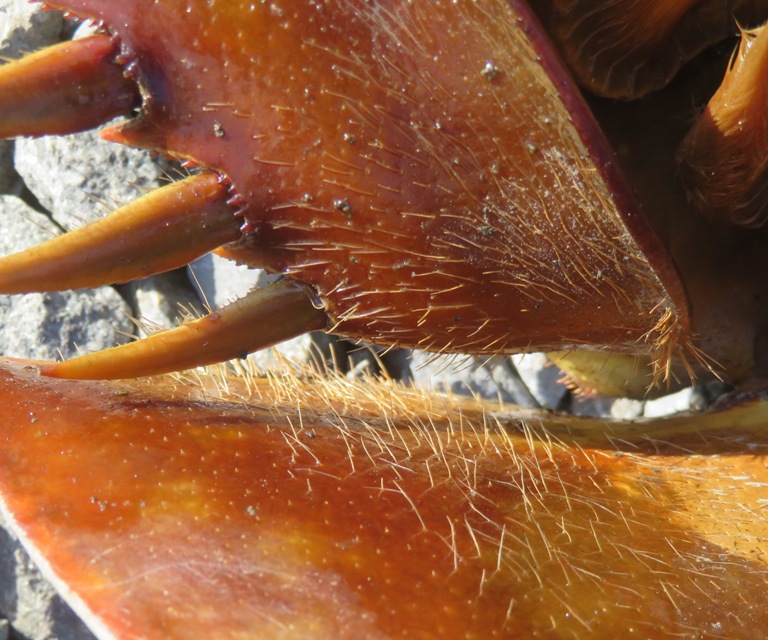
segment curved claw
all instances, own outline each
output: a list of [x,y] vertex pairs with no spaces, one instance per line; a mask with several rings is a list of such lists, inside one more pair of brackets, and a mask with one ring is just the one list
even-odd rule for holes
[[136,83],[123,75],[123,68],[114,61],[118,46],[107,36],[96,35],[53,46],[0,67],[0,137],[25,136],[36,136],[73,133],[97,127],[120,115],[127,115],[140,105],[141,99]]
[[220,362],[239,357],[308,332],[325,328],[328,322],[325,312],[314,306],[305,287],[288,280],[283,280],[265,288],[253,290],[245,297],[200,319],[186,323],[172,330],[155,334],[142,340],[103,351],[75,358],[69,361],[41,366],[41,374],[52,377],[76,379],[116,379],[156,375]]
[[240,238],[239,221],[226,203],[227,191],[213,172],[205,172],[154,191],[92,224],[16,254],[0,259],[0,293],[9,294],[55,291],[91,287],[125,282],[181,267],[222,245]]

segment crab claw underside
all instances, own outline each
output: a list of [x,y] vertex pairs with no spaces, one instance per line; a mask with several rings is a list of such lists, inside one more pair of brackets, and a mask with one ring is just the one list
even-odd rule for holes
[[[468,90],[472,99],[453,115],[432,92],[425,96],[429,108],[405,121],[397,105],[387,103],[392,76],[369,89],[357,83],[347,88],[365,92],[358,97],[363,109],[369,101],[386,100],[385,113],[345,117],[359,128],[343,140],[339,154],[330,148],[337,144],[338,109],[351,109],[357,93],[341,99],[331,51],[310,58],[321,77],[314,89],[322,99],[311,114],[311,123],[271,122],[273,99],[266,86],[252,111],[215,112],[218,119],[207,127],[214,104],[180,106],[184,99],[194,100],[175,84],[174,70],[145,71],[160,63],[161,52],[144,53],[128,32],[122,40],[103,34],[57,45],[0,68],[0,136],[64,134],[101,126],[116,116],[142,111],[129,125],[108,129],[102,137],[192,160],[217,172],[205,171],[173,186],[169,185],[111,214],[99,223],[0,261],[0,294],[52,291],[124,282],[179,267],[213,250],[295,279],[253,294],[249,300],[140,343],[43,369],[50,375],[92,378],[142,376],[234,357],[321,327],[388,345],[413,346],[433,350],[480,353],[551,349],[562,344],[613,345],[626,351],[652,350],[662,368],[678,344],[688,344],[687,305],[676,273],[647,224],[637,222],[627,187],[607,162],[608,149],[585,108],[573,105],[573,116],[548,82],[541,95],[519,107],[560,114],[576,164],[588,156],[591,163],[577,175],[557,160],[564,151],[554,147],[556,163],[548,163],[537,139],[504,149],[502,163],[487,141],[497,137],[513,143],[525,122],[494,111],[481,119],[501,123],[482,135],[478,124],[466,123],[472,100],[500,91],[499,104],[520,96],[513,92],[515,83],[482,66],[467,76],[469,61],[448,55],[460,30],[471,26],[482,56],[493,50],[515,74],[524,62],[532,82],[561,68],[541,69],[537,57],[517,59],[516,30],[494,31],[494,44],[489,50],[486,36],[500,19],[506,24],[516,15],[506,3],[493,4],[498,20],[480,12],[451,14],[452,38],[432,43],[460,72],[440,79],[444,90],[463,96]],[[392,38],[397,20],[352,4],[337,18],[352,29],[375,27]],[[536,219],[538,207],[514,200],[521,190],[509,188],[519,180],[531,180],[531,190],[566,194]],[[592,257],[552,261],[550,254],[569,256],[575,237],[571,226],[584,226],[578,237],[590,237]],[[292,41],[274,43],[263,51],[264,74],[279,66]],[[403,77],[418,106],[424,81],[432,71],[408,71]],[[481,156],[466,165],[447,166],[441,159],[475,145]],[[531,235],[520,241],[532,255],[509,255],[503,237],[513,232]],[[267,141],[277,149],[265,151],[267,134],[237,128],[246,120],[268,131],[292,134]],[[437,126],[420,131],[419,118],[455,121],[456,133]],[[567,307],[569,321],[550,327],[548,309]],[[305,148],[305,129],[327,142],[327,149]],[[198,117],[194,135],[186,139],[177,121]],[[552,252],[530,231],[544,225],[553,244]],[[583,290],[601,301],[588,305],[568,288]],[[534,133],[547,148],[556,145],[544,128]],[[260,11],[253,24],[267,29],[267,15]],[[85,13],[115,24],[91,5]],[[532,165],[519,178],[520,154]],[[303,41],[310,36],[298,29],[289,37]],[[258,151],[235,140],[258,141]],[[608,203],[605,211],[594,211],[594,202]],[[477,207],[486,194],[494,206]],[[284,159],[305,158],[298,167]],[[480,252],[480,261],[467,260],[467,255]],[[242,175],[242,164],[258,167]],[[187,356],[207,344],[200,357]],[[504,298],[503,309],[488,300]],[[428,188],[442,181],[438,194]]]
[[[528,46],[544,50],[544,33],[526,41],[513,27],[496,30],[499,22],[526,13],[501,1],[492,5],[499,16],[463,9],[443,19],[457,34],[432,42],[421,63],[370,83],[358,83],[358,69],[335,73],[339,43],[328,41],[325,52],[296,52],[316,73],[304,79],[315,89],[300,123],[290,97],[307,91],[295,78],[273,96],[270,81],[258,86],[259,100],[246,109],[247,97],[225,103],[210,101],[229,89],[213,69],[190,90],[184,65],[163,65],[162,51],[141,52],[158,38],[126,28],[119,39],[102,33],[43,50],[0,68],[0,136],[64,134],[101,126],[116,116],[141,112],[141,118],[105,131],[103,138],[164,152],[213,168],[151,193],[92,225],[0,261],[0,294],[39,292],[121,283],[180,267],[211,251],[293,278],[208,317],[142,342],[44,369],[50,375],[97,378],[148,375],[239,356],[314,329],[336,327],[341,334],[385,344],[459,353],[507,353],[517,351],[603,348],[645,358],[653,380],[668,379],[673,356],[707,371],[720,356],[689,318],[690,300],[671,256],[641,212],[596,121],[576,94],[565,104],[550,79],[567,80],[558,60],[522,54]],[[403,17],[370,14],[367,5],[351,3],[338,23],[392,35],[404,19],[420,24],[432,9],[402,7]],[[256,62],[243,53],[218,65],[244,64],[254,79],[275,72],[286,51],[310,37],[299,26],[284,39],[265,46]],[[450,57],[460,29],[475,38],[472,55],[493,65]],[[108,24],[117,24],[120,14],[97,1],[71,4]],[[468,103],[447,109],[424,84],[439,70],[440,89]],[[411,100],[404,115],[401,104],[388,103],[401,80]],[[248,24],[268,30],[270,17],[259,9]],[[520,81],[538,87],[534,96],[518,94]],[[154,17],[155,27],[176,13],[172,6]],[[756,224],[762,213],[740,212],[747,224]],[[340,134],[339,108],[353,133]],[[530,127],[529,121],[547,123],[556,114],[559,125]],[[441,67],[431,49],[457,68]],[[382,113],[365,111],[379,100]],[[309,136],[323,144],[306,145]],[[514,251],[505,240],[515,236]]]
[[[209,252],[240,238],[239,222],[227,201],[230,195],[224,181],[214,172],[204,172],[154,191],[88,226],[0,260],[0,293],[9,294],[56,291],[122,283],[179,268]],[[57,377],[103,379],[145,376],[199,366],[239,357],[309,331],[325,328],[327,316],[314,305],[305,287],[284,280],[248,296],[216,312],[171,330],[113,349],[42,367],[43,374]],[[99,126],[119,115],[128,115],[138,104],[138,91],[134,82],[125,78],[121,67],[114,62],[117,47],[108,36],[97,35],[48,48],[0,68],[0,136],[66,134]]]

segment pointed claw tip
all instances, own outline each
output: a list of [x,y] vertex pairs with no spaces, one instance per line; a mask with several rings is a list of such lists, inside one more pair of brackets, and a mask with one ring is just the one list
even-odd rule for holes
[[127,146],[155,150],[161,150],[168,149],[168,144],[164,132],[140,115],[138,118],[106,127],[100,131],[100,137],[105,140]]
[[99,137],[103,140],[119,144],[125,144],[125,137],[123,136],[121,131],[123,122],[117,124],[111,125],[104,128],[99,131]]
[[57,378],[61,378],[60,371],[59,363],[49,362],[37,365],[40,375],[46,377]]
[[245,297],[204,317],[183,324],[177,328],[111,349],[82,356],[60,363],[47,363],[39,369],[42,376],[84,380],[91,379],[117,379],[150,376],[184,370],[237,358],[311,331],[324,329],[328,323],[327,314],[314,306],[306,287],[286,279],[261,289],[255,289]]

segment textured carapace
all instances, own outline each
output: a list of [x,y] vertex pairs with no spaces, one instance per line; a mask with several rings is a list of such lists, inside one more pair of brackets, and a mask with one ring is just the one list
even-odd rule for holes
[[122,44],[120,59],[142,88],[143,107],[139,118],[105,132],[107,139],[164,152],[210,168],[223,177],[242,222],[242,238],[222,248],[223,254],[312,286],[328,316],[327,327],[346,335],[382,343],[456,352],[492,353],[608,345],[613,349],[667,359],[672,344],[690,339],[686,298],[666,252],[637,209],[602,136],[527,6],[520,2],[282,1],[267,3],[215,0],[182,2],[70,0],[49,4],[102,23]]

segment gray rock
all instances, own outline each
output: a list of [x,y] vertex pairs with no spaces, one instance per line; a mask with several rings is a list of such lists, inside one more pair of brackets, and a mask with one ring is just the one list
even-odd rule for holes
[[201,307],[197,291],[190,284],[183,270],[178,270],[167,274],[163,274],[127,284],[120,287],[121,292],[126,298],[133,309],[134,317],[139,323],[137,335],[143,337],[161,328],[169,329],[178,325],[182,319],[184,309],[197,308]]
[[499,376],[498,359],[479,358],[470,356],[448,355],[438,355],[421,351],[413,351],[411,355],[411,369],[414,385],[433,392],[449,392],[461,395],[466,395],[515,403],[517,399],[505,383],[504,376]]
[[[35,5],[25,0],[0,0],[0,60],[20,58],[24,53],[58,42],[61,36],[63,18],[58,11],[42,11],[39,5]],[[10,140],[0,140],[0,193],[21,193],[22,184],[13,166],[14,142]]]
[[16,144],[15,166],[29,189],[52,215],[53,219],[66,230],[78,228],[143,195],[160,184],[161,172],[148,153],[101,140],[95,130],[66,136],[53,136],[34,139],[19,139]]
[[440,356],[415,350],[411,356],[411,368],[414,384],[423,388],[436,391],[449,390],[453,393],[517,404],[523,406],[557,410],[568,396],[569,391],[559,380],[561,374],[557,368],[552,366],[544,354],[530,354],[511,356],[484,357]]
[[518,371],[521,378],[542,408],[554,410],[560,408],[569,394],[567,387],[561,383],[562,373],[557,367],[552,364],[545,354],[539,353],[512,355],[511,359]]
[[57,11],[43,11],[40,4],[34,4],[26,0],[1,0],[0,5],[0,49],[0,59],[16,59],[25,54],[60,41],[63,30],[63,21],[62,14]]
[[31,294],[20,298],[16,297],[0,296],[0,321],[5,328],[0,335],[0,353],[6,356],[52,360],[62,358],[67,359],[83,353],[101,350],[125,342],[127,338],[122,333],[132,334],[133,327],[128,318],[129,310],[120,296],[113,290],[105,288],[95,291],[83,291],[72,293]]
[[597,395],[593,395],[583,396],[576,394],[572,396],[568,411],[574,415],[584,417],[610,417],[612,409],[616,399],[612,397],[605,397]]
[[[0,354],[17,357],[55,359],[61,355],[68,358],[78,354],[78,349],[92,351],[110,347],[126,340],[123,334],[132,332],[132,325],[129,320],[130,310],[118,293],[109,286],[98,289],[16,296],[0,296]],[[0,251],[4,256],[54,237],[59,230],[44,217],[13,196],[1,196],[0,202],[3,218],[4,232],[0,237]]]
[[12,194],[17,195],[23,191],[23,183],[15,169],[14,164],[14,150],[15,142],[12,140],[0,140],[0,194]]

